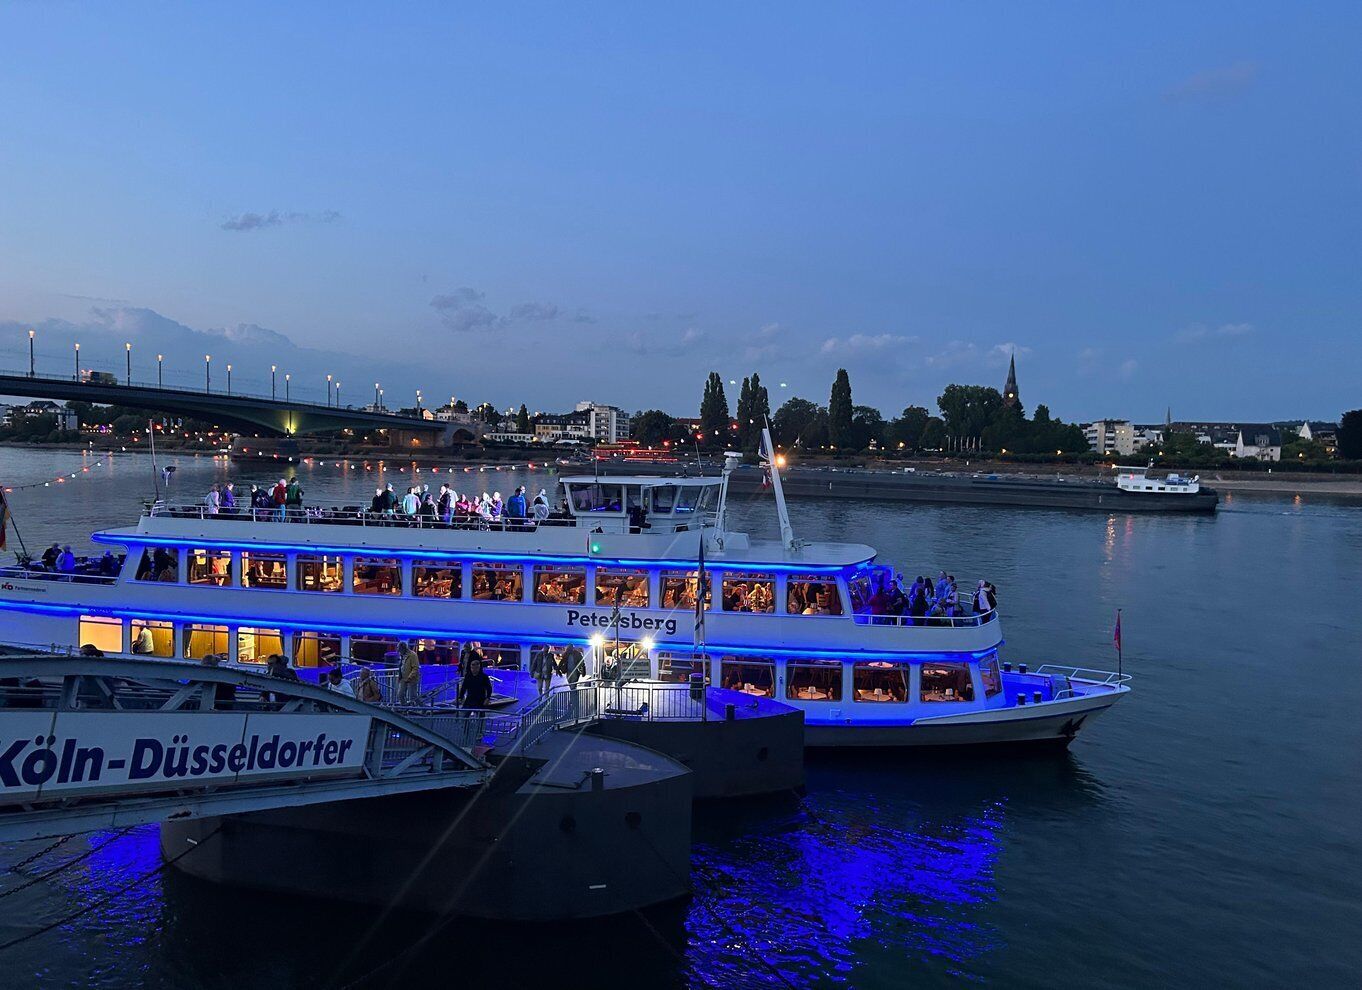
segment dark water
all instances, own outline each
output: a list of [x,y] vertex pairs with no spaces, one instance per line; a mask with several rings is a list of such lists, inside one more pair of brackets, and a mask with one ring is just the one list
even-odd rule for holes
[[[1362,505],[1319,498],[1235,495],[1215,518],[1135,517],[1025,510],[804,503],[792,508],[801,537],[869,542],[911,574],[945,566],[963,579],[987,575],[1000,587],[1009,658],[1110,666],[1112,613],[1121,606],[1133,695],[1081,734],[1067,754],[1011,759],[912,755],[814,757],[804,800],[704,808],[697,813],[693,900],[674,909],[580,925],[512,927],[382,916],[371,909],[216,888],[164,871],[84,916],[0,954],[0,986],[272,987],[341,985],[386,963],[365,986],[895,986],[970,983],[1012,986],[1287,985],[1356,986],[1362,951]],[[26,540],[81,540],[92,527],[126,524],[151,482],[144,459],[123,454],[84,474],[97,457],[0,449],[0,480],[14,485],[76,471],[83,476],[58,487],[17,491],[10,497]],[[157,867],[154,831],[142,830],[114,841],[51,880],[7,897],[25,879],[109,840],[107,835],[77,837],[17,875],[7,868],[45,843],[0,848],[0,942],[64,917]],[[357,463],[300,468],[310,498],[360,501],[377,476]],[[230,470],[224,461],[177,457],[179,492],[194,495]],[[771,506],[756,499],[736,507],[737,520],[756,533],[773,531]],[[460,475],[455,486],[509,490],[518,474]],[[231,469],[236,480],[266,480],[265,472]]]

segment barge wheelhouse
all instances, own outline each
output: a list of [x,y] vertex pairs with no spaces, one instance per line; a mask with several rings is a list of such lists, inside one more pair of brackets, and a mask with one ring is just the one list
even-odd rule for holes
[[591,673],[632,680],[689,681],[693,678],[801,708],[810,745],[946,745],[1071,739],[1080,726],[1126,693],[1125,678],[1073,668],[1014,666],[998,657],[1003,638],[997,610],[943,602],[926,615],[896,614],[876,606],[894,576],[868,545],[794,541],[776,481],[782,540],[755,540],[724,525],[727,473],[717,478],[565,477],[560,511],[545,519],[410,519],[349,508],[213,513],[198,505],[151,504],[134,526],[97,532],[93,538],[122,554],[116,573],[52,572],[31,561],[0,569],[0,609],[7,644],[91,646],[106,654],[194,661],[213,652],[245,665],[282,653],[303,670],[341,663],[391,665],[401,640],[411,641],[432,679],[453,676],[462,645],[475,641],[493,669],[526,670],[535,647],[582,647]]

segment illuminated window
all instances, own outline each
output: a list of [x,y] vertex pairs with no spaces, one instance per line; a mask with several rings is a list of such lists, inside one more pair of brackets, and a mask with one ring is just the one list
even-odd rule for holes
[[350,658],[356,662],[394,666],[399,663],[399,639],[381,636],[357,636],[350,637]]
[[296,587],[298,591],[341,592],[343,587],[343,559],[337,555],[301,555],[297,558],[296,571]]
[[973,700],[974,690],[968,665],[963,663],[943,663],[923,664],[921,670],[920,697],[923,702],[967,702]]
[[786,663],[786,699],[806,701],[840,701],[842,697],[842,663],[835,661],[802,661]]
[[986,698],[994,696],[1001,692],[1003,688],[997,655],[991,654],[979,663],[979,667],[984,688]]
[[285,555],[274,553],[254,553],[244,550],[241,554],[240,575],[241,586],[250,588],[287,589],[286,560]]
[[308,631],[295,631],[292,635],[292,653],[295,666],[312,668],[332,665],[341,659],[341,638],[337,635]]
[[544,565],[536,565],[533,570],[534,578],[534,601],[538,603],[581,605],[586,602],[586,568],[574,567],[559,567]]
[[138,655],[167,658],[175,656],[173,622],[158,620],[134,620],[132,624],[131,637],[131,652]]
[[231,555],[230,551],[195,548],[188,551],[188,583],[192,585],[202,585],[225,586],[230,583],[231,571]]
[[775,582],[771,574],[751,573],[749,574],[725,574],[722,584],[723,610],[729,612],[764,613],[774,613]]
[[[661,585],[662,607],[666,609],[695,609],[698,580],[697,571],[661,571]],[[704,609],[709,610],[712,604],[713,575],[706,573]]]
[[158,547],[144,549],[133,578],[139,581],[155,581],[178,582],[178,549]]
[[615,484],[602,484],[589,483],[569,486],[573,509],[577,513],[604,512],[622,512],[622,486]]
[[523,569],[518,565],[494,562],[480,562],[472,566],[472,596],[475,600],[492,601],[521,601],[523,597]]
[[659,651],[657,655],[658,661],[658,676],[660,680],[678,683],[689,683],[691,674],[698,673],[707,677],[708,673],[709,658],[703,654],[688,652]]
[[111,617],[89,616],[81,616],[79,620],[79,643],[81,647],[92,646],[104,653],[123,653],[123,620]]
[[458,561],[436,561],[418,560],[413,563],[413,592],[416,597],[453,599],[462,598],[462,567]]
[[835,581],[817,576],[793,575],[788,580],[786,609],[789,614],[818,615],[841,615],[843,610],[841,601]]
[[284,654],[281,630],[277,629],[249,627],[239,627],[237,631],[237,661],[245,663],[264,663],[269,656]]
[[411,646],[417,653],[419,662],[423,665],[444,665],[451,666],[457,664],[460,647],[459,641],[443,639],[416,639],[411,642]]
[[703,513],[714,510],[717,499],[718,485],[711,486],[686,486],[678,489],[674,511],[676,515]]
[[228,627],[224,625],[196,624],[186,624],[183,630],[183,657],[187,659],[200,659],[209,654],[228,654]]
[[761,697],[774,697],[775,673],[774,661],[764,658],[740,658],[728,656],[721,659],[720,682],[722,687]]
[[517,670],[521,668],[521,644],[512,642],[481,642],[473,645],[479,649],[484,659],[484,667],[490,669]]
[[908,701],[910,668],[908,664],[875,661],[855,664],[853,668],[853,699],[858,702],[887,703],[902,703]]
[[353,566],[353,589],[356,594],[389,595],[401,595],[402,591],[401,568],[400,563],[394,558],[368,557],[356,557]]
[[642,570],[610,570],[598,567],[595,574],[596,604],[612,606],[618,603],[621,607],[638,608],[648,608],[649,602],[648,573]]

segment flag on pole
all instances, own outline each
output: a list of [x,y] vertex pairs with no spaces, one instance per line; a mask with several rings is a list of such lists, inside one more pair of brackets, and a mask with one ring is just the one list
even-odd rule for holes
[[705,566],[705,538],[702,530],[699,546],[696,592],[694,641],[697,648],[703,650],[705,641],[704,628],[705,601],[707,589],[707,578]]
[[1122,650],[1121,612],[1121,610],[1117,609],[1113,637],[1113,642],[1119,656]]
[[0,487],[0,550],[6,550],[9,512],[7,501],[4,494],[3,487]]

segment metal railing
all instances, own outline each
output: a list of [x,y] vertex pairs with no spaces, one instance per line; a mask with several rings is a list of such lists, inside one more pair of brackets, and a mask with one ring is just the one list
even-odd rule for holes
[[17,564],[0,567],[0,576],[15,577],[26,580],[48,581],[69,583],[110,585],[116,583],[118,579],[117,575],[90,574],[77,571],[69,572],[47,570],[43,568],[36,569],[30,565]]
[[1100,669],[1049,664],[1043,664],[1031,673],[1041,676],[1059,676],[1088,683],[1105,686],[1117,686],[1125,684],[1132,679],[1131,675]]
[[996,608],[983,613],[972,613],[953,616],[945,615],[935,615],[913,616],[905,614],[889,614],[853,613],[853,619],[858,624],[882,626],[943,627],[976,627],[997,619],[997,612]]
[[150,517],[204,519],[216,521],[273,522],[359,526],[366,527],[523,532],[532,532],[540,526],[576,527],[578,518],[515,518],[503,517],[488,519],[477,514],[460,514],[447,521],[437,516],[409,516],[399,513],[376,513],[360,507],[297,507],[255,508],[245,504],[211,513],[206,504],[153,502],[146,505],[142,514]]
[[627,683],[620,685],[603,683],[596,686],[601,717],[646,721],[698,721],[707,719],[707,707],[704,695],[694,696],[688,684],[641,684]]

